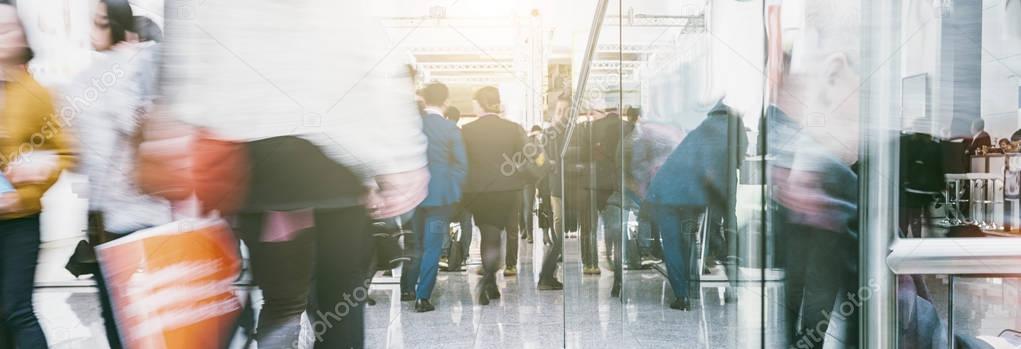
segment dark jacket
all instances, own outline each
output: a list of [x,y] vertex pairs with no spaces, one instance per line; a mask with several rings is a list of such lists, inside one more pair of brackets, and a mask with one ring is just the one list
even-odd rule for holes
[[428,114],[423,117],[423,130],[428,140],[427,154],[430,179],[428,187],[429,193],[427,197],[420,205],[426,207],[444,206],[454,204],[460,201],[462,194],[462,188],[467,174],[468,166],[467,154],[460,130],[454,123],[446,119],[442,115]]
[[708,113],[708,117],[695,129],[688,134],[666,160],[651,182],[647,196],[648,202],[660,205],[682,207],[709,207],[720,212],[727,212],[734,203],[737,184],[737,170],[744,159],[748,143],[747,135],[741,118],[733,113],[728,106],[720,103]]
[[591,123],[591,138],[582,143],[582,150],[593,168],[589,175],[594,177],[585,182],[585,188],[612,191],[620,190],[621,161],[619,160],[622,129],[630,128],[630,125],[624,122],[619,114],[613,113]]
[[524,153],[524,147],[526,140],[524,129],[519,125],[495,115],[486,115],[464,126],[462,133],[468,156],[468,174],[465,189],[465,193],[496,192],[521,190],[525,187],[522,178],[526,174],[520,172],[516,166],[528,160]]
[[975,155],[979,149],[981,149],[983,146],[988,147],[992,147],[992,143],[990,135],[985,131],[981,131],[977,136],[968,140],[969,145],[967,149],[967,153],[971,155]]
[[640,122],[630,136],[625,139],[623,148],[628,189],[637,194],[640,198],[644,198],[651,182],[661,167],[673,151],[683,139],[685,134],[682,130],[667,124],[654,122]]
[[[552,196],[560,198],[565,190],[568,197],[574,192],[580,189],[583,181],[587,188],[590,172],[590,162],[587,151],[583,150],[582,143],[587,142],[590,123],[578,123],[575,128],[569,141],[567,137],[568,125],[555,125],[547,130],[547,135],[552,134],[558,136],[554,141],[548,142],[547,153],[553,154],[552,159],[556,162],[552,172],[550,185]],[[563,186],[566,180],[568,187]]]
[[902,193],[902,206],[923,206],[932,201],[932,196],[945,188],[944,176],[946,172],[943,163],[944,158],[939,140],[927,134],[921,133],[907,133],[901,135],[900,178],[900,186]]
[[284,211],[312,208],[344,208],[358,206],[366,191],[363,181],[355,172],[326,156],[318,146],[305,139],[293,136],[283,136],[247,142],[249,164],[251,176],[246,194],[246,202],[242,212],[250,213],[269,210]]

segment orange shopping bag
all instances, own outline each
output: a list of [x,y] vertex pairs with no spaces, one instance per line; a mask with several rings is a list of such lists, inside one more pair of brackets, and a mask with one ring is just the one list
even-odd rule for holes
[[233,291],[233,283],[241,270],[236,239],[223,219],[199,219],[187,219],[134,233],[119,239],[97,246],[97,257],[108,287],[117,325],[126,348],[139,349],[216,349],[224,348],[233,335],[234,325],[243,307]]

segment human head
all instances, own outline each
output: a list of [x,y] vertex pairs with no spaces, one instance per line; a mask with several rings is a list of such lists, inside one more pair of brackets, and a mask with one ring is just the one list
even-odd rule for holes
[[553,119],[554,123],[558,123],[565,122],[564,118],[568,117],[568,112],[570,109],[571,103],[571,99],[568,93],[564,92],[559,95],[555,104],[553,112]]
[[625,111],[625,115],[628,121],[634,123],[638,121],[640,117],[641,113],[641,109],[638,107],[628,107]]
[[793,47],[791,64],[784,70],[785,74],[779,85],[777,104],[792,118],[801,122],[808,133],[829,147],[832,153],[848,164],[857,161],[860,138],[859,89],[861,79],[858,70],[861,53],[860,22],[860,3],[856,1],[834,0],[814,0],[804,2],[805,20],[800,39]]
[[533,125],[530,130],[530,133],[541,133],[542,131],[542,127],[538,125]]
[[985,125],[984,119],[979,118],[979,119],[974,120],[971,125],[971,130],[972,134],[977,134],[984,131]]
[[1010,140],[1009,140],[1005,138],[1001,138],[998,142],[999,147],[1001,148],[1005,148],[1010,147],[1011,143]]
[[455,123],[459,122],[459,121],[461,117],[461,113],[459,109],[455,107],[451,106],[450,106],[448,107],[447,107],[444,113],[444,117],[449,120]]
[[129,39],[134,28],[134,17],[128,0],[99,0],[95,12],[93,19],[93,26],[91,36],[92,46],[98,51],[107,51],[111,49],[116,45]]
[[476,92],[473,99],[475,103],[476,114],[501,113],[502,109],[501,100],[499,90],[495,87],[488,86],[480,89]]
[[435,82],[427,85],[420,91],[423,100],[427,106],[438,107],[442,107],[446,102],[449,96],[449,90],[447,86],[441,83]]
[[150,18],[143,16],[133,16],[134,28],[134,32],[137,33],[138,41],[143,42],[147,42],[151,41],[156,42],[161,42],[163,36],[162,31],[156,23]]
[[32,55],[23,26],[18,16],[17,9],[7,1],[0,1],[0,65],[7,66],[13,66],[25,64],[31,59]]

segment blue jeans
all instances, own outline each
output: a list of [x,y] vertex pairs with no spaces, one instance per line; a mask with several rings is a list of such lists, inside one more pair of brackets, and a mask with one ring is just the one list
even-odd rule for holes
[[692,248],[694,239],[699,227],[699,218],[706,210],[702,207],[676,207],[656,205],[654,209],[654,219],[660,230],[663,250],[663,257],[667,270],[667,276],[676,298],[688,298],[688,289],[690,277],[693,253]]
[[629,250],[625,252],[624,246],[632,246],[629,244],[625,245],[624,239],[631,240],[631,237],[623,233],[627,227],[627,213],[636,213],[640,210],[636,195],[628,191],[625,196],[619,192],[614,192],[610,197],[605,208],[601,213],[604,224],[604,243],[606,247],[606,258],[610,261],[612,266],[616,269],[620,263],[619,259],[626,253],[631,261],[633,256],[637,256],[638,251]]
[[416,249],[412,254],[412,262],[408,264],[408,269],[402,273],[402,289],[408,291],[414,290],[418,299],[429,299],[435,284],[438,272],[439,262],[444,240],[449,236],[450,222],[456,210],[455,205],[432,207],[418,207],[413,220],[413,228],[414,232],[411,236],[414,241],[413,245]]
[[45,336],[36,316],[32,302],[35,274],[40,246],[40,223],[38,214],[27,217],[0,221],[0,308],[3,316],[0,325],[0,347],[28,349],[44,349],[48,347]]

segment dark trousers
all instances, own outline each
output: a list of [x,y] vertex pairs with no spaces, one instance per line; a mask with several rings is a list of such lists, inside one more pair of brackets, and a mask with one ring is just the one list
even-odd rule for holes
[[[318,147],[304,139],[288,136],[248,142],[251,176],[244,212],[257,213],[272,210],[315,208],[314,219],[315,227],[312,239],[313,249],[303,256],[311,255],[313,259],[315,314],[309,314],[316,348],[364,348],[364,306],[371,280],[368,274],[374,251],[375,242],[370,231],[370,220],[364,206],[355,206],[365,190],[361,178],[345,167],[326,157]],[[288,253],[271,252],[252,256],[253,273],[257,273],[258,265],[295,263],[285,257]],[[269,275],[260,282],[273,289],[286,281],[276,277],[290,278],[295,276]],[[300,287],[287,288],[282,293],[295,293],[284,298],[297,299],[302,291]],[[248,230],[261,232],[261,228]]]
[[287,348],[300,337],[301,315],[307,308],[315,259],[315,231],[309,230],[299,233],[294,240],[283,242],[264,242],[260,241],[263,230],[263,213],[240,215],[240,226],[245,242],[249,249],[251,266],[254,280],[262,291],[263,303],[259,315],[256,339],[260,347],[277,348]]
[[[467,263],[469,256],[469,250],[473,236],[474,225],[473,224],[472,215],[463,205],[458,205],[457,209],[452,220],[456,220],[460,223],[461,234],[460,245],[463,250],[462,256],[464,260],[458,261],[457,265],[462,265]],[[444,239],[443,246],[443,256],[450,256],[449,251],[452,244],[450,237]]]
[[694,261],[693,248],[696,234],[698,230],[700,217],[706,210],[702,207],[677,207],[658,205],[654,207],[654,219],[661,232],[663,259],[667,269],[667,276],[676,298],[685,298],[689,296],[689,282],[691,278],[691,267]]
[[[407,242],[414,242],[406,245],[406,251],[411,253],[411,262],[406,264],[407,268],[403,270],[401,280],[402,290],[413,291],[418,299],[429,299],[434,288],[438,272],[440,256],[444,239],[448,236],[450,222],[455,211],[456,205],[429,207],[419,207],[416,211],[413,221],[413,233],[408,236]],[[408,249],[408,245],[412,245],[414,249]]]
[[[856,291],[857,276],[848,271],[847,254],[856,251],[855,246],[847,246],[852,240],[839,237],[833,232],[816,230],[806,227],[793,225],[783,227],[785,256],[785,320],[789,344],[795,347],[822,348],[834,303],[842,290]],[[847,320],[852,332],[856,330],[858,309],[856,309]]]
[[[123,347],[115,319],[109,291],[101,268],[97,268],[94,277],[97,284],[97,288],[101,311],[101,317],[103,318],[107,341],[110,349],[122,349]],[[103,243],[114,240],[125,235],[120,234],[104,233],[95,230],[95,228],[101,229],[102,222],[99,221],[100,227],[94,227],[94,232],[103,236],[94,235],[90,235],[90,241],[95,245],[98,243]],[[90,226],[94,218],[90,212]]]
[[[312,239],[314,260],[314,269],[316,312],[309,315],[316,349],[337,348],[364,348],[364,308],[368,295],[371,279],[366,273],[371,263],[373,255],[373,238],[369,232],[370,221],[363,206],[337,209],[318,209],[315,213],[315,233]],[[293,263],[289,260],[282,260],[276,259],[266,263]],[[253,260],[253,273],[257,265]],[[268,282],[284,282],[279,280],[269,280]]]
[[922,234],[923,226],[928,225],[931,220],[931,214],[927,205],[923,206],[911,205],[905,205],[900,207],[899,219],[900,237],[906,237],[921,238]]
[[536,196],[536,187],[534,184],[526,185],[526,186],[523,192],[521,219],[520,221],[521,225],[521,233],[522,237],[530,240],[534,239],[533,233]]
[[554,280],[557,272],[558,264],[562,254],[563,248],[562,215],[563,215],[562,208],[563,202],[561,198],[557,197],[551,197],[551,204],[553,212],[553,221],[549,230],[551,235],[549,238],[550,244],[546,248],[544,254],[539,277],[539,281],[547,281]]
[[605,254],[614,272],[615,285],[621,286],[623,266],[635,267],[640,264],[639,253],[636,240],[626,231],[630,228],[627,226],[629,215],[633,214],[637,215],[639,208],[636,194],[629,191],[623,194],[615,191],[609,199],[602,213],[604,225],[604,238]]
[[0,282],[0,309],[3,313],[3,322],[0,328],[0,344],[8,348],[31,349],[48,349],[47,341],[34,311],[32,300],[33,296],[35,275],[40,245],[40,223],[38,214],[27,217],[0,221]]
[[583,266],[587,268],[593,268],[598,267],[598,258],[597,233],[599,214],[604,210],[609,198],[613,193],[613,190],[583,189],[581,204],[579,208],[580,230],[581,247]]
[[519,241],[522,227],[520,220],[522,213],[522,205],[520,200],[517,200],[506,227],[506,242],[505,267],[517,267],[519,248]]
[[465,196],[464,203],[472,212],[476,223],[479,227],[481,235],[481,253],[483,262],[484,278],[484,283],[495,283],[495,273],[499,270],[501,253],[503,242],[506,238],[506,256],[505,262],[508,267],[516,266],[518,249],[517,244],[518,237],[517,230],[520,226],[519,219],[521,203],[521,190],[505,192],[489,192],[473,193]]
[[637,213],[638,227],[638,240],[637,245],[644,255],[652,256],[660,259],[662,255],[662,250],[660,244],[660,235],[658,226],[656,226],[654,218],[655,205],[641,201],[640,208]]
[[106,284],[104,276],[101,271],[101,269],[97,269],[97,273],[93,276],[97,284],[98,296],[100,301],[101,311],[101,317],[103,318],[107,341],[110,349],[122,349],[123,347],[113,313],[113,307],[110,298],[110,294]]

